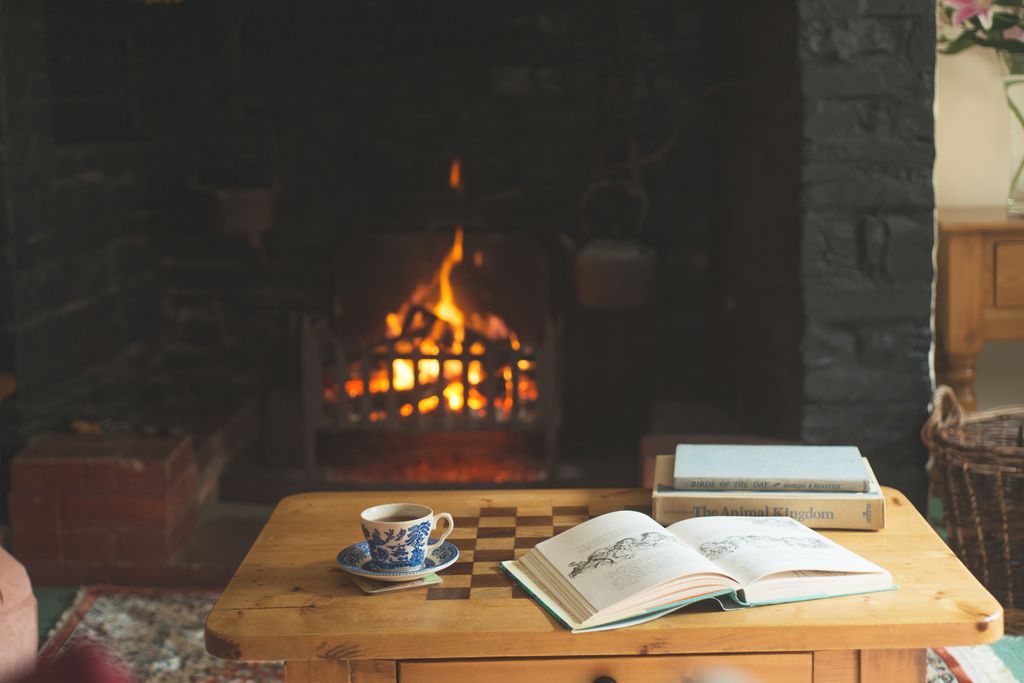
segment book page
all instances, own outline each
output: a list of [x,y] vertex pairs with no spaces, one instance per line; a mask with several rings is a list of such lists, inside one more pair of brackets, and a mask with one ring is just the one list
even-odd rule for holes
[[537,545],[536,550],[544,556],[596,610],[601,610],[670,579],[693,573],[722,573],[721,569],[690,547],[682,543],[647,515],[633,511],[618,511],[596,517]]
[[698,551],[705,558],[721,567],[745,586],[764,576],[781,572],[797,572],[886,573],[883,569],[789,517],[704,517],[685,520],[672,525],[667,529],[675,536]]

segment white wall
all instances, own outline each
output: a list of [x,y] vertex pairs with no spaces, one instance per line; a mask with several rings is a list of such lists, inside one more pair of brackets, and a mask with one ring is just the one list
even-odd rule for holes
[[1009,117],[1002,88],[1002,67],[994,50],[974,47],[955,55],[938,55],[936,71],[936,145],[935,180],[936,202],[937,206],[1004,206],[1009,178]]
[[[1002,66],[993,50],[972,48],[957,55],[938,55],[936,72],[936,158],[934,175],[937,206],[1004,206],[1009,177],[1009,119],[1002,88]],[[977,359],[977,377],[975,385],[979,410],[1009,404],[1024,404],[1024,341],[987,342]]]

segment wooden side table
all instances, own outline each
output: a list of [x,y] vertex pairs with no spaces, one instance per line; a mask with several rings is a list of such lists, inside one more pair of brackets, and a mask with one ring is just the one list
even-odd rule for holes
[[940,209],[938,213],[938,267],[936,313],[938,339],[936,363],[940,381],[951,386],[967,411],[976,409],[975,385],[975,360],[985,341],[1024,339],[1024,219],[1007,219],[1004,207]]
[[[901,493],[885,488],[888,526],[880,532],[828,531],[826,535],[891,571],[899,590],[726,612],[694,606],[650,622],[620,630],[573,634],[518,588],[497,567],[501,560],[518,557],[534,544],[591,516],[614,510],[650,508],[650,491],[638,489],[520,490],[316,493],[293,496],[281,501],[206,621],[206,647],[213,655],[238,660],[285,660],[286,683],[431,683],[475,683],[522,680],[586,683],[608,676],[619,682],[672,683],[725,667],[767,682],[894,683],[924,680],[924,647],[994,642],[1003,633],[1002,608],[946,546]],[[449,539],[461,549],[460,560],[444,572],[441,586],[368,596],[361,593],[335,563],[337,550],[361,537],[358,516],[363,508],[385,501],[416,501],[453,514],[456,527]]]

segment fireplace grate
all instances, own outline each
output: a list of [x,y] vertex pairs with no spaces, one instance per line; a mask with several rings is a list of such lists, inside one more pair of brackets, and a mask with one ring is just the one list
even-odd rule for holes
[[[411,307],[406,314],[398,336],[346,347],[322,317],[309,316],[302,323],[302,359],[305,409],[308,424],[317,430],[432,431],[519,430],[542,433],[551,428],[550,410],[545,409],[555,391],[553,376],[554,331],[536,348],[512,338],[490,339],[469,329],[458,345],[436,315],[422,307]],[[424,339],[437,339],[437,347],[424,352]]]
[[[400,336],[381,340],[350,352],[332,335],[324,395],[326,407],[338,428],[400,429],[404,428],[458,430],[528,427],[538,422],[537,357],[533,350],[507,338],[492,340],[469,329],[460,344],[456,344],[450,333],[437,335],[446,326],[435,314],[421,307],[412,306],[406,314]],[[428,352],[421,351],[432,332],[441,342]]]

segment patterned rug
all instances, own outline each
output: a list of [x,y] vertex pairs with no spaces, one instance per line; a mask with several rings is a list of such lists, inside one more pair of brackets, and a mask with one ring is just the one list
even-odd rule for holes
[[42,649],[40,657],[56,657],[79,644],[90,642],[101,645],[113,660],[141,681],[156,683],[280,683],[283,679],[283,665],[279,663],[241,663],[219,659],[205,653],[203,632],[204,622],[217,597],[216,593],[193,591],[177,591],[96,586],[85,590]]
[[[204,622],[217,597],[215,593],[200,591],[182,591],[95,586],[82,591],[42,650],[41,657],[54,657],[84,642],[98,643],[104,647],[111,658],[141,681],[157,683],[280,683],[283,679],[283,666],[280,662],[244,663],[221,660],[206,653],[203,638]],[[937,648],[928,652],[927,683],[1024,683],[1024,636],[1007,636],[991,646]]]
[[927,683],[1021,683],[1024,679],[1024,636],[1004,636],[1001,640],[989,646],[957,647],[936,648],[927,652],[928,668]]

